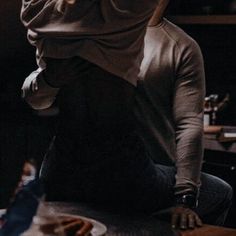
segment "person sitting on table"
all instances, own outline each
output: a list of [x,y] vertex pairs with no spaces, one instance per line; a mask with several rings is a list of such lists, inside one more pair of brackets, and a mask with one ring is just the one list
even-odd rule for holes
[[54,97],[58,95],[58,105],[60,110],[58,127],[54,142],[46,157],[41,172],[48,200],[81,201],[102,204],[124,209],[133,209],[150,212],[162,207],[158,205],[160,192],[158,176],[152,162],[146,155],[144,144],[137,134],[136,127],[136,122],[133,114],[137,79],[143,54],[143,48],[146,26],[154,11],[158,1],[154,0],[137,1],[109,0],[76,1],[72,2],[64,0],[55,1],[54,0],[23,1],[21,18],[28,31],[28,37],[31,43],[37,47],[37,57],[40,68],[27,77],[22,87],[22,94],[26,101],[35,109],[43,109],[48,107],[54,102]]
[[[149,214],[171,206],[175,199],[174,194],[165,196],[171,188],[165,181],[166,177],[161,170],[156,168],[152,160],[147,156],[141,139],[137,136],[133,114],[128,112],[133,105],[133,99],[129,100],[130,86],[124,80],[105,78],[107,74],[96,66],[89,64],[90,74],[87,74],[87,64],[85,64],[83,79],[77,80],[75,79],[61,88],[58,98],[58,102],[60,109],[59,126],[55,140],[45,159],[42,169],[41,177],[44,182],[48,200],[81,201],[102,205],[108,205],[112,207],[127,211],[145,212]],[[73,77],[82,77],[79,73],[80,63],[73,58],[70,63],[62,61],[62,67],[55,66],[54,60],[46,60],[52,70],[50,74],[55,78],[55,82],[60,81],[61,70],[67,69],[63,74],[72,73]],[[193,227],[201,224],[199,217],[188,208],[192,220],[187,227]],[[113,58],[115,64],[124,63],[124,61]],[[182,204],[181,199],[177,198],[178,204]],[[59,47],[58,51],[52,49],[51,53],[58,53]],[[118,92],[119,87],[123,93]],[[120,106],[120,101],[125,100]],[[131,93],[135,94],[133,88]]]
[[[205,79],[203,58],[199,47],[196,42],[181,29],[164,18],[163,15],[170,0],[161,0],[151,20],[147,29],[145,40],[144,57],[141,67],[140,80],[138,87],[138,93],[136,99],[136,116],[140,123],[139,132],[144,141],[148,151],[155,163],[158,171],[163,177],[163,185],[168,186],[167,190],[162,192],[162,205],[171,207],[170,196],[174,194],[176,207],[170,208],[168,212],[172,214],[172,224],[177,225],[180,218],[180,228],[194,227],[194,222],[201,224],[199,217],[206,223],[210,224],[223,225],[232,201],[232,188],[224,181],[208,174],[201,174],[203,151],[203,108],[205,92]],[[175,167],[169,167],[166,165],[175,165]],[[185,206],[180,208],[177,206]],[[196,204],[198,200],[198,207]]]

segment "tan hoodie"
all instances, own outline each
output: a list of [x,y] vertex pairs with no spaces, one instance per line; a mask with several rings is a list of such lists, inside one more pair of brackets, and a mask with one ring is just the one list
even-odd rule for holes
[[37,47],[37,54],[38,64],[41,68],[45,68],[44,57],[61,58],[67,58],[75,56],[79,56],[126,80],[135,85],[136,83],[140,64],[143,57],[143,42],[147,24],[159,0],[79,0],[72,4],[64,3],[64,0],[23,0],[21,15],[22,21],[28,30],[28,36],[30,43]]

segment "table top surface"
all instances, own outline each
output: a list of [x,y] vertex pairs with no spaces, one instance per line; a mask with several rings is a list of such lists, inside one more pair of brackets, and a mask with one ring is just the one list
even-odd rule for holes
[[69,214],[91,218],[104,224],[107,228],[106,236],[236,236],[236,229],[233,229],[215,226],[209,225],[204,225],[203,227],[197,228],[193,230],[188,230],[180,231],[172,229],[170,224],[168,222],[162,221],[154,217],[142,216],[134,216],[114,213],[106,211],[93,207],[89,207],[83,204],[72,203],[52,202],[47,202],[46,206],[50,208],[54,211],[58,213],[62,213]]
[[144,216],[135,216],[112,213],[107,211],[95,209],[84,205],[72,203],[50,202],[46,205],[58,213],[63,213],[77,215],[81,215],[98,221],[106,225],[107,229],[106,236],[175,236],[179,235],[179,232],[173,230],[170,224],[166,222],[158,220],[157,218]]

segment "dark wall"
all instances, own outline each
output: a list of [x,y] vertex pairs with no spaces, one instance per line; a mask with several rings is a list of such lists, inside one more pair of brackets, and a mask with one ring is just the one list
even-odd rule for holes
[[10,108],[16,109],[20,106],[25,106],[21,104],[20,94],[20,88],[25,76],[34,68],[36,67],[35,63],[34,54],[34,48],[29,45],[26,38],[26,32],[23,26],[20,21],[19,17],[20,13],[21,1],[17,0],[10,0],[8,1],[1,1],[0,6],[0,52],[1,72],[0,81],[1,107],[3,102],[7,103],[7,108],[12,107]]
[[5,207],[20,175],[24,161],[31,158],[36,159],[40,162],[50,139],[50,125],[52,122],[50,119],[37,117],[27,105],[22,100],[20,96],[21,91],[20,89],[25,78],[32,70],[36,68],[35,57],[35,50],[28,42],[26,36],[26,31],[19,19],[21,3],[21,0],[9,0],[5,1],[0,1],[0,208]]
[[232,125],[236,125],[236,43],[236,25],[179,25],[198,42],[202,50],[204,58],[205,63],[206,77],[206,83],[207,95],[212,94],[219,94],[221,100],[228,92],[230,95],[230,101],[228,107],[223,112],[218,115],[218,124]]
[[[230,93],[230,101],[227,108],[217,116],[218,120],[218,124],[232,125],[236,125],[236,43],[236,25],[182,25],[181,27],[195,39],[199,44],[202,50],[205,62],[207,95],[212,94],[219,94],[222,99],[226,93]],[[222,152],[205,151],[204,160],[203,171],[207,172],[222,178],[232,186],[235,193],[236,185],[236,173],[235,169],[236,161],[236,155]],[[232,227],[236,227],[236,205],[236,198],[234,195],[233,203],[226,222],[226,226]]]

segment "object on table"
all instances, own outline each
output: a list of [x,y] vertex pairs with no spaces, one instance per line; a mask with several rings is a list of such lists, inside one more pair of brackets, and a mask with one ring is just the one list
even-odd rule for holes
[[[48,213],[46,213],[43,217],[42,213],[35,216],[32,223],[31,227],[25,232],[20,236],[30,236],[39,234],[45,236],[88,236],[86,235],[93,236],[103,236],[108,231],[105,225],[93,219],[78,215],[64,214],[55,212],[49,207]],[[42,211],[42,207],[41,209],[40,211]]]
[[33,217],[36,213],[40,200],[43,196],[44,192],[42,188],[41,182],[39,180],[35,180],[26,185],[21,188],[15,196],[6,212],[6,214],[2,216],[2,218],[3,224],[0,229],[0,236],[18,236],[23,232],[28,229],[32,221]]
[[205,126],[204,129],[204,136],[206,139],[217,140],[220,142],[235,142],[236,140],[236,127],[228,126]]

